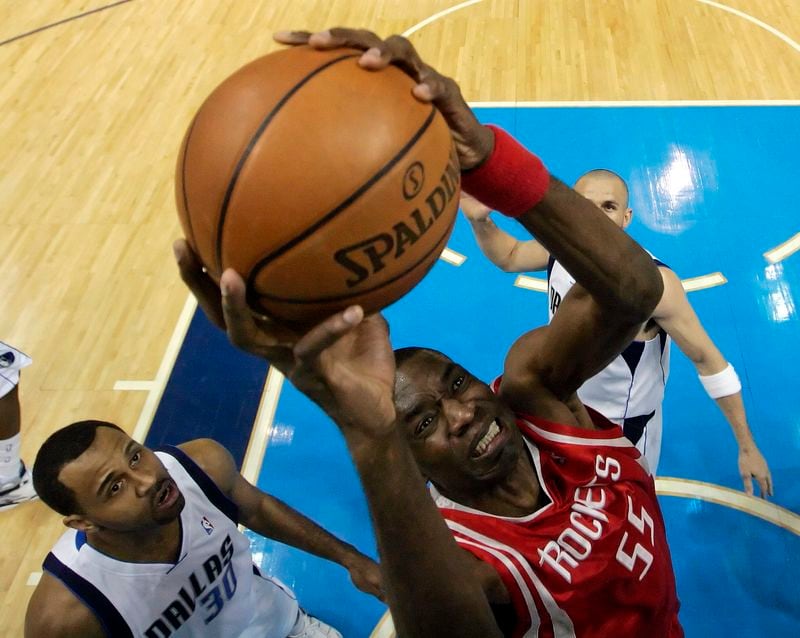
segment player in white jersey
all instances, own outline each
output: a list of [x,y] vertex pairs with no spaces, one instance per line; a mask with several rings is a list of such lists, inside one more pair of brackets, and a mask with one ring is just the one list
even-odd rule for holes
[[275,579],[263,575],[254,564],[248,538],[237,529],[239,522],[255,531],[346,566],[355,585],[371,594],[380,595],[380,575],[376,563],[273,497],[261,492],[241,477],[230,454],[218,444],[205,438],[153,452],[132,439],[115,425],[100,421],[82,421],[57,431],[42,445],[34,465],[34,484],[43,501],[64,516],[64,523],[69,527],[44,560],[44,574],[31,599],[26,616],[26,637],[93,636],[163,638],[170,636],[234,638],[341,637],[340,633],[302,611],[293,592]]
[[[668,374],[670,339],[674,340],[696,367],[700,380],[710,397],[714,399],[731,427],[739,448],[738,460],[739,470],[746,493],[753,494],[752,478],[756,479],[763,497],[773,494],[772,480],[768,466],[755,441],[748,425],[738,376],[708,335],[688,301],[680,280],[672,270],[657,260],[666,291],[650,319],[646,322],[630,346],[606,368],[578,390],[581,400],[624,428],[625,433],[647,457],[651,469],[655,474],[661,449],[662,401]],[[480,248],[491,261],[507,272],[534,271],[548,269],[548,310],[551,320],[574,280],[557,261],[551,259],[548,250],[535,240],[519,240],[497,227],[490,218],[491,210],[473,198],[463,197],[462,210],[469,219]],[[575,190],[596,205],[620,228],[627,228],[632,218],[627,186],[622,178],[609,170],[597,169],[582,175],[574,185]]]
[[[669,368],[671,336],[651,318],[639,337],[633,341],[606,367],[582,385],[578,392],[581,401],[599,412],[611,421],[623,427],[624,434],[644,455],[652,472],[656,473],[660,456],[662,431],[662,405]],[[548,280],[548,317],[551,322],[561,301],[576,282],[558,261],[550,257],[547,267]],[[655,263],[661,268],[668,268],[665,264],[654,258]]]
[[20,446],[21,442],[20,427],[21,423],[20,414],[19,387],[20,371],[31,363],[31,359],[27,355],[0,340],[0,511],[13,508],[20,503],[36,498],[29,471],[20,457]]

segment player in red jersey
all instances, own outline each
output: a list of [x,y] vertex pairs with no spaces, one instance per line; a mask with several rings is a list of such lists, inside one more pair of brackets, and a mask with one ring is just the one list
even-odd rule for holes
[[[492,388],[437,351],[422,349],[391,350],[387,326],[380,316],[364,317],[360,307],[352,306],[301,335],[250,313],[242,277],[229,269],[216,289],[185,241],[175,243],[180,272],[207,314],[240,347],[267,359],[334,419],[344,436],[366,494],[379,547],[384,587],[399,636],[483,638],[502,636],[582,637],[637,636],[672,638],[682,637],[673,573],[653,481],[620,429],[588,411],[577,399],[576,389],[622,350],[653,311],[664,289],[652,258],[592,204],[552,177],[505,133],[481,126],[462,98],[457,85],[422,62],[407,40],[394,36],[384,41],[366,31],[335,29],[317,34],[286,32],[275,36],[281,42],[327,48],[348,46],[366,50],[358,63],[372,71],[396,63],[416,80],[415,97],[436,105],[449,123],[463,172],[464,188],[498,210],[512,213],[578,280],[563,302],[571,311],[558,313],[551,323],[520,336],[506,357],[502,379]],[[431,483],[436,504],[426,489],[425,479]],[[469,321],[444,315],[441,321]]]

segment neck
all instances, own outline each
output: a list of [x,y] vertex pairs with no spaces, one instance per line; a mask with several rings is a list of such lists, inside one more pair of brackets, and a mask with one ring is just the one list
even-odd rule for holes
[[180,516],[168,524],[142,530],[123,532],[106,528],[96,528],[86,532],[87,542],[94,548],[118,560],[126,562],[148,562],[171,563],[177,561],[181,540]]
[[544,497],[533,462],[528,451],[527,446],[523,446],[523,451],[519,456],[514,468],[501,481],[485,487],[478,491],[472,490],[466,490],[462,493],[440,490],[443,495],[450,499],[468,507],[498,516],[520,517],[529,515],[542,506],[542,497]]

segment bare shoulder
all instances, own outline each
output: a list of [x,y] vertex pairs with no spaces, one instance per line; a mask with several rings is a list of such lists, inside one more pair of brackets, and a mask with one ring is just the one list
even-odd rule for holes
[[233,487],[238,476],[238,470],[231,454],[221,444],[211,439],[203,438],[190,441],[177,446],[186,454],[212,479],[223,492],[228,493]]
[[25,638],[102,638],[106,634],[94,613],[86,606],[56,578],[45,572],[28,605],[25,621]]
[[659,270],[661,274],[664,285],[664,290],[661,299],[653,312],[653,318],[657,321],[671,318],[686,312],[690,308],[686,294],[681,280],[675,272],[664,266],[660,266]]

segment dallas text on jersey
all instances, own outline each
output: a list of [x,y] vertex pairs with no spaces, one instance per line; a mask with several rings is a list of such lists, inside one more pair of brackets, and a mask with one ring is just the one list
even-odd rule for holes
[[188,621],[197,608],[204,616],[204,620],[207,625],[220,613],[226,602],[232,598],[236,590],[237,580],[231,560],[234,550],[232,540],[228,534],[221,545],[218,554],[212,554],[203,562],[202,567],[191,573],[186,584],[179,589],[175,599],[167,605],[161,615],[148,628],[145,633],[146,638],[166,638]]

